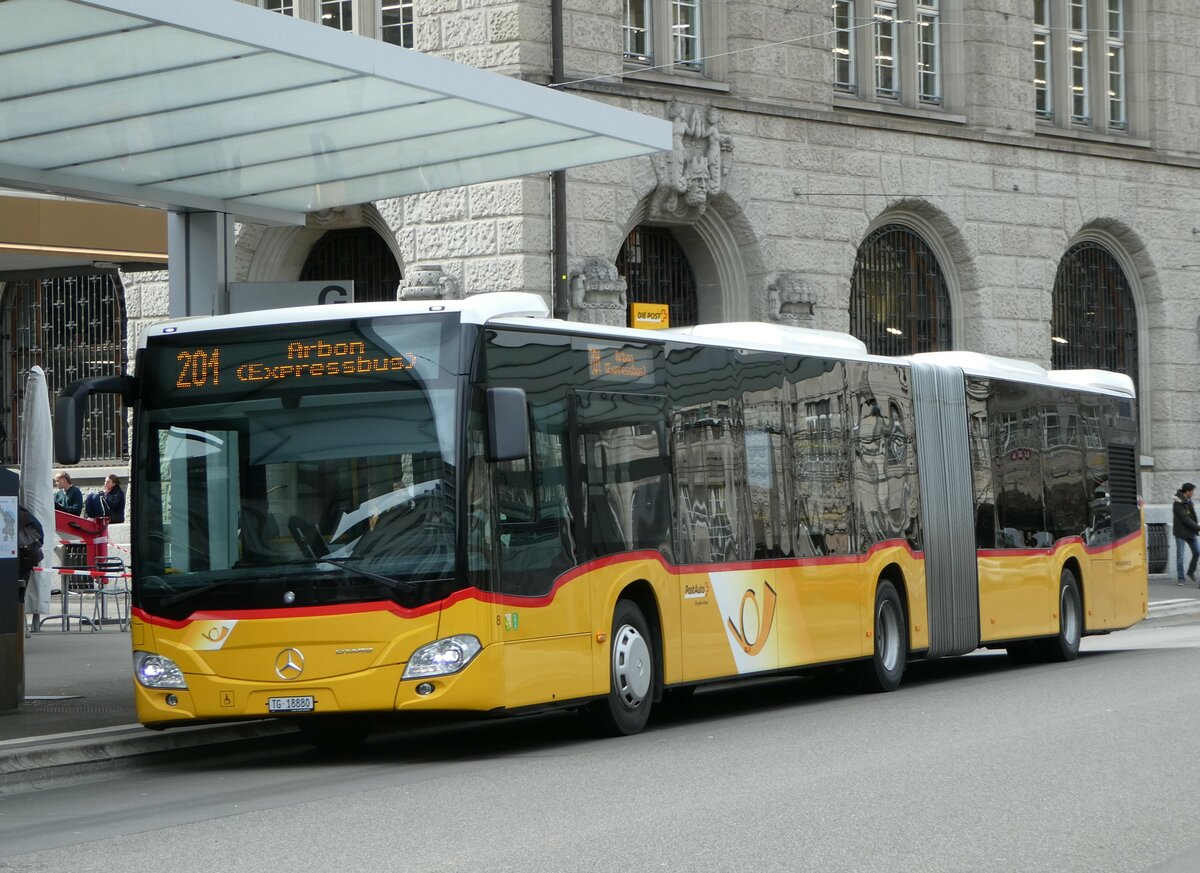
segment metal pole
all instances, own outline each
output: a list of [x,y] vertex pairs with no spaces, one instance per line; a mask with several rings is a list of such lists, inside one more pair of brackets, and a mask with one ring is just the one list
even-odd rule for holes
[[[552,194],[553,300],[553,313],[556,318],[566,320],[570,315],[567,245],[566,189],[567,183],[565,170],[558,170],[551,173]],[[551,78],[552,84],[560,84],[564,79],[564,53],[562,0],[551,0],[552,44],[552,65]]]

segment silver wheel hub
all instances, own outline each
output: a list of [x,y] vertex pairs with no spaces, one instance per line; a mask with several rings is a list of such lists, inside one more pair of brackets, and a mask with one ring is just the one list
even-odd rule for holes
[[879,605],[876,622],[877,645],[881,663],[884,669],[890,673],[897,668],[900,658],[900,620],[895,605],[890,601],[885,601]]
[[1079,609],[1077,601],[1070,588],[1064,587],[1061,595],[1060,614],[1062,618],[1063,635],[1068,644],[1073,645],[1077,643],[1080,635]]
[[614,692],[627,709],[635,709],[643,703],[649,693],[652,677],[652,662],[649,648],[645,639],[636,629],[628,625],[623,625],[614,636],[612,651]]

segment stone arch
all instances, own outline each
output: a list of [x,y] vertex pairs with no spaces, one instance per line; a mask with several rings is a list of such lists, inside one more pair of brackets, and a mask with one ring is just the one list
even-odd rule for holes
[[312,248],[327,231],[355,227],[369,227],[376,231],[393,255],[402,272],[407,270],[398,242],[398,235],[403,216],[398,214],[396,227],[392,227],[373,203],[328,210],[309,215],[304,227],[268,227],[243,230],[237,241],[238,259],[246,258],[245,281],[293,281],[297,280]]
[[1152,302],[1157,306],[1163,302],[1163,291],[1154,261],[1144,241],[1136,231],[1122,220],[1106,217],[1098,217],[1084,223],[1067,241],[1066,245],[1056,264],[1056,269],[1066,252],[1079,243],[1092,242],[1103,246],[1114,258],[1124,274],[1129,286],[1137,324],[1136,338],[1139,362],[1136,388],[1139,408],[1142,413],[1139,417],[1139,435],[1144,455],[1152,455],[1150,417],[1147,413],[1151,408],[1152,385],[1149,374],[1156,369],[1152,365],[1149,337],[1149,307]]
[[608,255],[614,262],[621,246],[634,228],[640,225],[669,228],[686,255],[696,277],[699,322],[740,321],[765,317],[763,299],[767,276],[761,244],[744,212],[732,197],[724,194],[713,198],[702,214],[691,222],[677,222],[649,219],[652,190],[644,194],[619,228],[616,244]]
[[926,242],[939,262],[945,280],[951,318],[951,348],[958,350],[978,347],[977,338],[966,336],[967,311],[982,311],[982,294],[983,282],[972,251],[962,232],[946,212],[925,200],[915,199],[902,199],[891,204],[872,219],[863,234],[864,241],[878,228],[890,224],[898,224],[910,228]]

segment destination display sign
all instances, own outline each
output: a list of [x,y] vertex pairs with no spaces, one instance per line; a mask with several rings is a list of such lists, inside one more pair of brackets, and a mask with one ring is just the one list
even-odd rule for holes
[[592,381],[631,386],[648,387],[658,384],[662,350],[658,347],[589,339],[583,339],[578,341],[586,356],[586,375]]
[[407,318],[374,319],[358,323],[299,324],[290,327],[276,326],[156,336],[147,343],[145,372],[151,396],[172,397],[174,402],[241,395],[268,389],[312,390],[354,382],[389,381],[415,376],[425,381],[440,379],[444,359],[456,363],[456,355],[451,355],[454,331],[445,330],[444,319]]
[[[408,370],[416,367],[417,355],[411,351],[393,355],[368,350],[365,342],[357,340],[326,340],[318,337],[314,342],[289,342],[281,349],[262,348],[259,360],[242,361],[223,368],[221,362],[223,348],[219,346],[180,349],[175,356],[178,372],[174,387],[184,390],[218,388],[222,378],[245,384],[311,380],[341,376]],[[237,351],[226,349],[224,357],[227,362],[238,358]]]

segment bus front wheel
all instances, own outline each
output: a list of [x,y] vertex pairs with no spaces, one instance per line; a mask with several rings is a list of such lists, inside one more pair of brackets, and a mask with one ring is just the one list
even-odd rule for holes
[[874,654],[871,660],[862,665],[861,679],[865,690],[872,692],[890,692],[899,687],[906,666],[907,650],[907,628],[903,604],[897,590],[891,581],[883,579],[878,584],[873,615]]
[[590,708],[593,724],[599,733],[609,736],[630,735],[641,731],[649,718],[656,679],[652,639],[642,612],[636,604],[628,600],[620,600],[614,611],[610,641],[610,690],[606,697],[593,703]]

